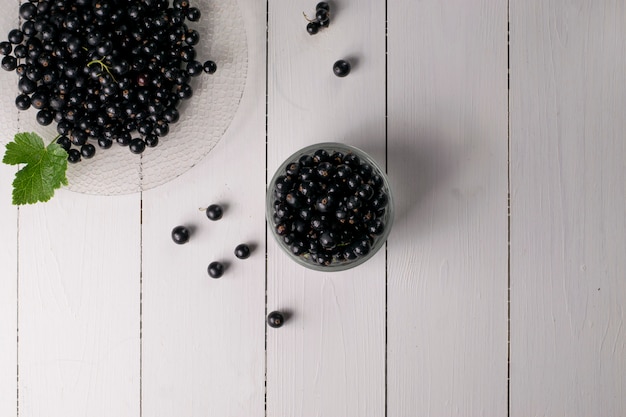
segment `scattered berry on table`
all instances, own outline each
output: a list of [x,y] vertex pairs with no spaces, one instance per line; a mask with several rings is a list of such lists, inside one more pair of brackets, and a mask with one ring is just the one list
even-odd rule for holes
[[208,274],[213,278],[220,278],[223,274],[225,269],[223,264],[219,262],[215,261],[209,264],[208,269]]
[[339,60],[334,63],[333,67],[333,71],[335,75],[339,77],[343,77],[347,76],[350,72],[351,68],[351,66],[349,62],[345,60]]
[[273,311],[267,315],[267,323],[270,327],[275,328],[279,328],[283,325],[285,320],[283,315],[281,312],[277,311]]
[[247,259],[250,255],[251,251],[249,246],[245,244],[240,244],[235,248],[234,252],[235,256],[240,259]]
[[189,229],[188,229],[184,226],[180,225],[182,226],[177,226],[172,230],[171,235],[173,241],[178,244],[184,244],[188,242],[189,240],[190,234]]
[[206,208],[206,216],[211,220],[215,221],[221,219],[223,215],[223,209],[220,205],[216,204],[212,204]]

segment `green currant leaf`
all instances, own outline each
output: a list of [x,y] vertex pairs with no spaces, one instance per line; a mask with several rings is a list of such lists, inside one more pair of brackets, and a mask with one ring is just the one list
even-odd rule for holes
[[13,205],[32,204],[38,202],[47,202],[54,194],[55,190],[68,183],[66,175],[67,165],[67,152],[54,141],[46,147],[41,137],[34,133],[19,133],[14,136],[14,141],[7,144],[3,162],[10,165],[25,164],[16,174],[13,184]]

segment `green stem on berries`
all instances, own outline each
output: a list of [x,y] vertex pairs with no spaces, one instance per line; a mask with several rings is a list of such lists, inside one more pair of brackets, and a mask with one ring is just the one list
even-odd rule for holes
[[304,11],[303,14],[303,15],[305,19],[309,22],[314,22],[315,20],[316,19],[312,19],[308,18],[308,17]]
[[87,64],[88,67],[94,64],[99,64],[102,70],[106,71],[112,78],[114,82],[118,82],[117,81],[114,76],[111,72],[108,65],[105,64],[102,59],[95,59],[97,60],[93,60],[88,63]]

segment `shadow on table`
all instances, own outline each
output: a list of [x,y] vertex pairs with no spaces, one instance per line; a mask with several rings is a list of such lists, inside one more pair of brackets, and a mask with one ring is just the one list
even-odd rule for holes
[[[426,228],[439,227],[446,222],[445,215],[451,208],[442,206],[447,199],[441,197],[449,192],[452,198],[457,198],[453,195],[460,192],[458,187],[450,186],[451,179],[458,179],[468,167],[463,165],[470,159],[467,157],[468,149],[458,141],[443,137],[436,132],[419,131],[413,138],[389,138],[387,145],[387,170],[394,197],[395,207],[394,229],[408,227],[417,232]],[[385,155],[384,145],[374,144],[367,148],[378,155]]]

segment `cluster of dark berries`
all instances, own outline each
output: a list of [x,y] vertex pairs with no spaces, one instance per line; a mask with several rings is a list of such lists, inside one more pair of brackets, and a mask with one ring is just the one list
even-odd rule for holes
[[217,66],[211,60],[202,63],[197,60],[195,46],[200,40],[199,32],[187,26],[186,21],[195,22],[200,19],[201,11],[190,5],[187,0],[161,0],[31,0],[20,5],[19,13],[23,23],[8,33],[8,40],[0,43],[1,65],[4,70],[17,72],[19,93],[15,102],[18,109],[25,110],[33,106],[37,111],[36,120],[43,126],[55,122],[59,136],[57,141],[68,153],[68,161],[75,162],[95,156],[96,145],[106,150],[115,142],[138,154],[158,144],[159,140],[168,134],[171,125],[179,120],[178,104],[192,96],[191,77],[215,72]]
[[381,173],[369,162],[361,159],[356,153],[336,151],[330,153],[324,149],[317,149],[314,153],[301,155],[298,160],[287,163],[283,173],[278,172],[272,188],[273,202],[271,217],[275,233],[293,255],[311,264],[322,266],[336,265],[350,263],[369,254],[375,241],[385,230],[386,211],[389,199]]
[[304,14],[305,18],[309,21],[306,27],[307,32],[311,35],[317,34],[319,30],[324,27],[328,27],[330,23],[330,8],[328,2],[321,2],[316,5],[316,13],[314,19],[310,19]]
[[[189,228],[180,225],[173,228],[171,235],[173,241],[178,244],[184,244],[189,241],[191,234]],[[213,204],[204,209],[203,209],[210,220],[216,221],[222,218],[223,214],[223,207],[217,204]],[[213,278],[220,278],[223,274],[226,268],[224,264],[217,261],[215,261],[210,263],[207,269],[208,274]],[[251,250],[247,244],[238,244],[233,252],[238,259],[246,259],[250,256]]]

